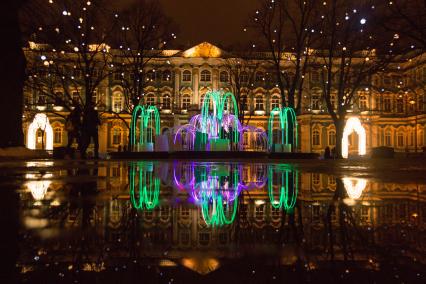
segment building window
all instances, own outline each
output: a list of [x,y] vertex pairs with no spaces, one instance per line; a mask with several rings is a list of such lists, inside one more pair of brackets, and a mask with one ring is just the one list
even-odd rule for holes
[[264,218],[264,207],[266,207],[262,204],[263,205],[259,205],[255,207],[255,217],[256,219],[260,219],[260,220]]
[[319,146],[320,144],[320,132],[318,130],[314,130],[312,136],[312,144],[315,146]]
[[280,106],[280,97],[278,96],[273,96],[271,100],[271,111],[275,109],[275,108],[279,108]]
[[399,147],[403,147],[404,145],[404,134],[401,132],[400,131],[397,135],[397,146]]
[[200,81],[203,82],[210,82],[211,80],[211,72],[207,70],[203,70],[201,73],[201,77]]
[[170,81],[171,79],[171,72],[169,70],[165,70],[162,74],[162,81]]
[[262,95],[258,95],[257,97],[256,95],[255,102],[255,110],[264,110],[264,100]]
[[182,77],[182,81],[186,82],[190,82],[191,80],[191,71],[187,70],[185,70],[184,72],[183,70]]
[[210,241],[210,234],[207,232],[200,232],[199,235],[199,243],[204,246],[208,245]]
[[256,71],[255,77],[255,81],[258,82],[262,82],[264,80],[264,76],[263,72],[259,72],[261,71],[257,72]]
[[169,94],[167,94],[163,96],[162,108],[165,109],[171,109],[171,99]]
[[58,127],[54,128],[54,143],[57,144],[61,144],[62,142],[62,128]]
[[319,101],[319,95],[312,95],[311,100],[311,104],[312,110],[319,110],[320,108],[319,103],[320,99]]
[[247,72],[244,71],[240,73],[240,82],[243,83],[247,83],[248,81],[248,76]]
[[328,145],[331,146],[335,146],[336,144],[336,134],[334,130],[330,130],[328,133]]
[[112,135],[112,143],[113,145],[117,145],[121,144],[122,136],[122,132],[121,128],[115,127],[117,128],[113,128]]
[[316,173],[312,174],[312,180],[313,184],[317,186],[320,185],[320,174]]
[[96,89],[94,92],[93,90],[92,97],[92,102],[95,106],[98,102],[98,97]]
[[396,110],[398,113],[402,113],[404,111],[403,108],[403,100],[402,98],[398,98],[396,101]]
[[384,111],[386,112],[390,112],[391,110],[391,98],[389,97],[384,97],[383,103]]
[[188,95],[184,95],[182,99],[182,109],[188,109],[190,105],[191,101],[190,96]]
[[123,95],[120,93],[115,93],[113,94],[112,103],[112,108],[113,112],[120,113],[123,109]]
[[359,97],[359,106],[360,110],[367,110],[367,100],[366,96],[362,95],[360,96]]
[[242,111],[248,111],[248,99],[246,95],[242,95],[240,98],[240,106]]
[[221,73],[220,71],[220,82],[228,83],[227,82],[229,81],[228,74],[226,71],[222,71]]
[[151,82],[154,81],[155,81],[156,75],[154,71],[152,70],[151,70],[147,72],[146,75],[146,80]]
[[392,131],[389,130],[385,131],[385,146],[391,146],[391,132]]
[[149,94],[147,95],[146,104],[151,106],[154,105],[155,105],[155,98],[153,94]]

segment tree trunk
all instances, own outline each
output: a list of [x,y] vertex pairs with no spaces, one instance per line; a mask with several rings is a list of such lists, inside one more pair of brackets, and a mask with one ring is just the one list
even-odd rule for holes
[[0,120],[3,126],[2,134],[0,136],[0,147],[24,146],[22,125],[23,103],[23,86],[25,78],[25,57],[22,49],[21,40],[21,33],[18,18],[18,13],[21,1],[11,0],[1,1],[0,7],[2,11],[6,11],[0,19],[0,33],[3,39],[8,39],[3,42],[3,49],[0,55],[0,84],[2,87],[2,91],[0,94],[0,105],[3,109],[0,112]]
[[342,158],[342,140],[344,128],[345,120],[345,118],[339,117],[334,122],[336,130],[336,145],[335,149],[336,157],[340,159]]

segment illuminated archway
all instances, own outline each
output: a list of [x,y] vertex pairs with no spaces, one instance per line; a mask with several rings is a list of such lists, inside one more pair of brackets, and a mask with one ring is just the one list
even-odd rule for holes
[[32,123],[29,125],[27,135],[27,147],[30,149],[36,149],[37,131],[39,129],[41,129],[46,135],[45,149],[48,150],[53,150],[53,130],[49,122],[49,120],[46,114],[42,113],[39,113],[35,115],[35,116]]
[[357,199],[361,197],[362,193],[366,187],[367,185],[367,180],[360,178],[354,178],[344,177],[346,178],[342,178],[342,180],[348,196],[351,199]]
[[344,130],[342,140],[342,157],[344,158],[348,158],[349,146],[349,138],[348,140],[349,135],[353,132],[357,133],[359,138],[358,145],[358,154],[361,156],[366,154],[366,132],[364,128],[361,123],[360,119],[357,117],[352,117],[347,120]]

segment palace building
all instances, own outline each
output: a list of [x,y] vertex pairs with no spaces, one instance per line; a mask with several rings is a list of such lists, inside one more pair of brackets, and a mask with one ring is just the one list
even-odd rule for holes
[[[359,118],[366,135],[366,150],[368,154],[373,147],[384,146],[392,147],[398,152],[420,152],[426,145],[426,105],[425,101],[426,79],[426,54],[417,53],[402,62],[391,72],[373,75],[363,88],[358,91],[348,118],[355,116]],[[205,94],[212,90],[232,91],[234,87],[232,83],[227,52],[209,43],[205,42],[186,50],[165,50],[161,52],[161,58],[153,58],[146,67],[146,80],[144,98],[145,103],[155,105],[160,109],[162,133],[172,133],[177,126],[186,124],[193,115],[199,113],[201,103]],[[130,117],[126,92],[121,83],[122,74],[115,73],[105,77],[92,95],[102,122],[99,128],[100,153],[105,153],[118,150],[128,144]],[[321,95],[320,74],[319,69],[311,68],[304,82],[304,91],[301,104],[301,112],[298,116],[299,130],[299,151],[321,153],[328,145],[331,149],[336,143],[335,128]],[[271,110],[280,106],[282,95],[273,78],[267,52],[253,52],[251,56],[257,68],[248,67],[248,71],[240,73],[241,93],[246,96],[245,123],[267,130],[268,120]],[[47,99],[43,93],[31,88],[25,88],[25,113],[24,134],[36,136],[27,141],[35,142],[35,148],[48,147],[60,147],[67,144],[67,133],[65,129],[65,119],[68,113]],[[41,112],[47,115],[49,122],[46,131],[34,131],[34,126],[30,126],[36,114]],[[32,43],[25,51],[30,65],[39,52],[36,44]],[[354,133],[349,136],[349,153],[357,154],[358,149],[358,137]],[[73,93],[77,97],[84,93],[81,88],[73,86]],[[248,143],[245,147],[249,150],[256,146]],[[58,84],[56,88],[58,93],[64,92]],[[74,77],[83,76],[75,70]],[[49,76],[48,72],[38,76]],[[287,65],[291,73],[291,63]]]

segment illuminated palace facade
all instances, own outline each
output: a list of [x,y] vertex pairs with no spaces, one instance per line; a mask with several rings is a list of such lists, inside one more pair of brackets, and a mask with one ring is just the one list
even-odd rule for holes
[[[351,112],[348,116],[355,115],[359,117],[366,132],[367,154],[373,147],[382,146],[393,147],[397,152],[422,151],[426,140],[426,106],[424,93],[426,89],[426,54],[417,55],[394,67],[396,72],[374,75],[369,83],[357,92]],[[203,96],[210,90],[232,91],[232,86],[226,52],[208,43],[202,43],[187,50],[164,50],[162,58],[153,58],[148,64],[146,72],[147,79],[144,97],[146,103],[155,105],[160,109],[162,133],[177,126],[187,124],[192,115],[199,113]],[[321,153],[328,145],[331,149],[336,143],[335,128],[321,97],[320,75],[319,70],[312,69],[305,80],[300,113],[298,117],[300,133],[299,140],[299,151]],[[127,144],[130,119],[126,101],[125,90],[121,84],[121,74],[117,73],[106,77],[98,87],[93,99],[96,103],[102,122],[99,130],[100,152],[104,153],[117,150]],[[271,75],[271,68],[268,62],[268,53],[252,53],[257,68],[251,74],[239,74],[243,86],[241,93],[247,97],[247,109],[245,116],[245,122],[249,119],[249,124],[266,130],[270,111],[281,104],[280,92]],[[53,132],[53,147],[65,146],[67,142],[67,133],[65,129],[65,119],[67,113],[58,111],[54,114],[54,104],[46,104],[41,108],[36,104],[47,100],[35,90],[26,88],[25,94],[26,106],[24,130],[25,136],[34,113],[42,111],[48,115]],[[349,138],[350,143],[349,152],[356,153],[358,148],[358,139],[354,133]],[[41,134],[37,133],[36,147],[41,148]],[[253,149],[254,145],[247,144],[246,149]],[[30,54],[33,50],[29,47],[25,54]],[[291,62],[287,62],[288,67],[291,71]]]

